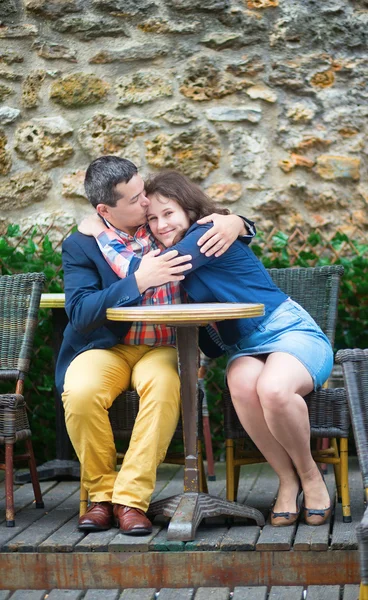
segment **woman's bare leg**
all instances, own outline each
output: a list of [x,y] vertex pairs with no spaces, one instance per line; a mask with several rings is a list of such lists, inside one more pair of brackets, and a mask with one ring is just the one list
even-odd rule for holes
[[298,359],[286,353],[277,352],[269,355],[262,371],[257,381],[257,391],[266,424],[272,435],[285,450],[292,461],[300,477],[305,497],[304,501],[307,508],[323,509],[330,505],[329,495],[318,468],[312,457],[310,447],[310,427],[307,407],[303,397],[313,389],[312,378],[307,370]]
[[280,484],[277,501],[274,507],[274,512],[296,512],[296,496],[300,485],[290,456],[269,430],[257,392],[258,381],[265,368],[265,359],[255,357],[245,356],[237,359],[230,365],[227,379],[233,403],[239,419],[245,429],[265,458],[275,471],[279,478]]

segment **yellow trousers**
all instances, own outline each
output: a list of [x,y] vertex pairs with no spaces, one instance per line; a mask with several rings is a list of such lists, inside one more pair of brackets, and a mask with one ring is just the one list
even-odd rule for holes
[[[67,430],[81,465],[81,480],[88,492],[91,502],[109,501],[147,510],[156,481],[156,469],[164,458],[178,421],[180,410],[180,383],[178,374],[176,348],[162,347],[118,345],[110,349],[95,349],[84,352],[74,359],[67,370],[62,398],[64,406]],[[117,396],[131,387],[140,395],[140,406],[133,430],[128,450],[125,456],[120,472],[116,472],[116,450],[108,415],[108,411]]]

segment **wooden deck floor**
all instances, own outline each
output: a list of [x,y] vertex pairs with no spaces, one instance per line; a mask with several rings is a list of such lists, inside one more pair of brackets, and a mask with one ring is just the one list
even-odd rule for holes
[[202,587],[195,590],[191,588],[163,588],[159,590],[152,588],[141,589],[133,588],[122,590],[115,589],[75,590],[62,590],[54,589],[49,592],[45,590],[21,590],[14,592],[8,591],[0,591],[0,600],[128,600],[358,600],[359,592],[359,585],[349,585],[347,586],[310,586],[306,588],[302,586],[279,587],[275,586],[269,589],[265,586],[253,587],[235,587],[232,593],[229,587],[220,588]]
[[[310,527],[301,522],[288,528],[272,528],[268,522],[262,530],[250,522],[228,522],[219,518],[209,520],[199,527],[195,541],[183,543],[167,541],[165,520],[156,518],[152,534],[136,538],[123,535],[117,529],[85,535],[77,530],[79,482],[41,482],[46,509],[36,509],[33,504],[33,493],[30,483],[19,487],[15,490],[16,524],[15,528],[6,528],[3,520],[0,524],[0,590],[67,588],[71,589],[134,588],[170,588],[212,586],[229,586],[229,593],[237,586],[268,586],[268,594],[271,586],[296,586],[327,585],[340,586],[359,583],[359,567],[355,528],[363,513],[363,485],[356,461],[352,460],[349,477],[353,523],[342,523],[341,505],[337,504],[330,522],[320,527]],[[238,500],[260,509],[267,519],[277,489],[277,480],[269,466],[263,463],[242,469]],[[173,465],[162,465],[159,470],[154,499],[161,499],[181,492],[183,484],[183,469]],[[209,483],[210,493],[225,498],[225,465],[219,462],[216,466],[216,481]],[[336,497],[332,472],[325,477],[332,497]],[[0,483],[0,519],[4,518],[4,486]],[[279,598],[271,594],[260,598]],[[346,588],[349,600],[352,588]],[[284,598],[302,598],[295,594]],[[337,598],[345,598],[340,590]],[[226,599],[231,596],[217,596]],[[166,598],[165,594],[156,597]]]

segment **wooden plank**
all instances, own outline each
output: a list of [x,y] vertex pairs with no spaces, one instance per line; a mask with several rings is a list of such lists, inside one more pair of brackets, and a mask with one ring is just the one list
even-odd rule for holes
[[195,540],[190,541],[186,543],[185,547],[185,551],[213,551],[220,550],[221,541],[227,532],[228,528],[215,525],[211,527],[207,526],[200,526],[197,531]]
[[199,587],[195,595],[194,600],[229,600],[230,596],[230,588],[225,588],[203,587]]
[[78,523],[78,517],[73,517],[42,542],[38,547],[38,552],[72,552],[76,544],[84,538],[86,534],[77,529]]
[[237,525],[231,527],[221,540],[220,547],[221,551],[255,550],[257,541],[260,534],[260,527],[256,526]]
[[325,586],[308,586],[307,591],[307,600],[340,600],[340,586],[331,586],[327,585]]
[[256,463],[258,464],[245,465],[241,467],[238,490],[237,499],[237,503],[243,504],[247,502],[247,499],[251,491],[254,489],[261,474],[263,466],[263,463]]
[[54,508],[64,500],[66,496],[70,495],[78,484],[75,482],[62,482],[55,486],[55,482],[47,482],[52,484],[56,487],[51,487],[48,492],[44,494],[45,509],[37,509],[32,505],[26,507],[16,516],[15,523],[15,527],[11,528],[0,527],[0,549],[3,551],[10,551],[10,546],[13,540],[17,537],[16,549],[18,549],[21,536],[26,529],[34,523],[43,517],[46,513]]
[[340,503],[336,503],[334,521],[331,539],[331,549],[334,550],[346,549],[353,550],[358,548],[358,544],[356,534],[356,527],[361,521],[364,511],[364,505],[363,484],[360,472],[357,468],[349,468],[349,477],[350,495],[352,519],[352,523],[342,523],[342,508]]
[[[5,481],[3,480],[1,481],[0,482],[0,500],[4,498],[5,498]],[[18,490],[20,486],[18,485],[13,484],[13,489],[14,493]],[[0,473],[4,473],[4,471],[0,471]]]
[[156,484],[152,497],[151,501],[155,500],[161,492],[175,476],[179,470],[182,470],[182,480],[183,478],[183,468],[179,465],[170,464],[162,463],[157,470]]
[[[255,550],[255,546],[260,534],[261,529],[257,526],[248,524],[252,522],[249,520],[247,526],[244,525],[244,519],[235,518],[220,544],[220,550],[225,551]],[[247,504],[252,505],[246,500],[250,493],[255,487],[257,481],[261,473],[262,468],[262,464],[245,465],[241,473],[238,490],[237,502],[241,504]]]
[[162,588],[159,592],[159,600],[192,600],[194,595],[194,588],[175,588],[177,589],[169,588]]
[[120,596],[119,600],[155,600],[156,596],[156,591],[154,588],[146,589],[136,589],[130,588],[124,590]]
[[167,540],[167,527],[162,528],[158,533],[149,543],[149,551],[168,552],[176,552],[185,550],[185,543],[180,541]]
[[120,595],[120,591],[117,589],[112,590],[110,589],[99,589],[95,590],[88,590],[83,600],[118,600],[118,599]]
[[124,553],[112,552],[28,553],[0,553],[0,589],[17,589],[21,588],[34,589],[80,589],[93,588],[160,587],[243,586],[245,574],[248,586],[267,585],[298,585],[301,581],[307,585],[334,585],[357,584],[360,580],[358,551],[345,551],[338,550],[326,552],[167,552]]
[[[162,488],[153,501],[158,501],[179,494],[183,493],[184,489],[184,471],[183,467],[180,467],[173,477],[164,488]],[[168,518],[161,515],[157,515],[153,521],[156,524],[165,524],[169,522]]]
[[276,497],[278,486],[278,479],[275,473],[267,463],[262,463],[260,466],[260,472],[255,484],[249,493],[246,498],[246,502],[248,505],[258,509],[264,514],[265,518],[267,518],[273,501]]
[[260,586],[256,587],[234,587],[233,600],[266,600],[267,596],[267,586]]
[[137,536],[131,536],[119,533],[109,542],[108,547],[108,552],[148,552],[150,543],[160,530],[161,526],[154,525],[151,533],[147,535]]
[[269,598],[268,600],[303,600],[303,586],[273,586],[270,591]]
[[4,551],[35,552],[40,544],[54,532],[60,526],[77,514],[79,501],[79,482],[62,482],[55,488],[54,497],[54,503],[56,504],[52,509],[48,500],[49,509],[42,517],[4,545]]
[[256,551],[286,551],[291,549],[297,525],[296,523],[286,527],[273,527],[268,519],[268,521],[260,533],[256,546]]
[[80,553],[91,552],[108,552],[108,547],[111,541],[118,535],[118,531],[115,527],[111,529],[106,531],[98,532],[92,532],[86,535],[81,541],[76,544],[74,548],[74,552]]
[[[293,548],[296,551],[326,551],[329,546],[330,524],[331,516],[326,523],[320,526],[309,526],[302,521],[299,521],[294,541]],[[334,505],[336,496],[336,492],[335,479],[332,470],[325,478],[326,483],[330,496],[331,505]]]
[[21,589],[23,590],[18,590],[14,592],[15,593],[11,596],[11,600],[43,600],[45,596],[46,592],[46,590],[30,590],[32,589],[27,590]]
[[179,467],[179,468],[171,480],[161,490],[155,497],[154,501],[158,501],[174,495],[183,493],[184,489],[184,471],[183,467]]
[[358,585],[345,585],[343,591],[343,595],[342,600],[358,600],[359,598],[359,590],[360,586]]
[[[32,488],[32,484],[26,484],[19,487],[14,493],[14,499],[15,509],[16,513],[17,513],[27,506],[35,502],[33,487]],[[40,485],[42,494],[46,494],[46,493],[57,485],[57,481],[52,481],[48,482],[40,482]],[[5,498],[0,501],[0,523],[3,523],[5,520]],[[46,500],[45,505],[46,507]]]
[[66,590],[54,589],[47,595],[47,600],[79,600],[84,597],[84,591],[82,590]]

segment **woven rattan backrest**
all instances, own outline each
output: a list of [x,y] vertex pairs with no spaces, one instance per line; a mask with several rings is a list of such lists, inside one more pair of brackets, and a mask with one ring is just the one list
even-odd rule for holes
[[361,471],[363,478],[364,487],[368,487],[368,349],[349,349],[338,351],[336,355],[336,361],[342,365],[344,380],[356,445]]
[[19,375],[28,371],[30,362],[33,340],[38,321],[38,311],[42,289],[45,281],[44,273],[26,273],[22,274],[0,276],[0,379],[17,379]]
[[333,347],[336,326],[339,288],[340,279],[344,271],[343,267],[339,265],[330,266],[299,268],[277,268],[267,269],[276,285],[306,310],[315,320],[327,336]]

